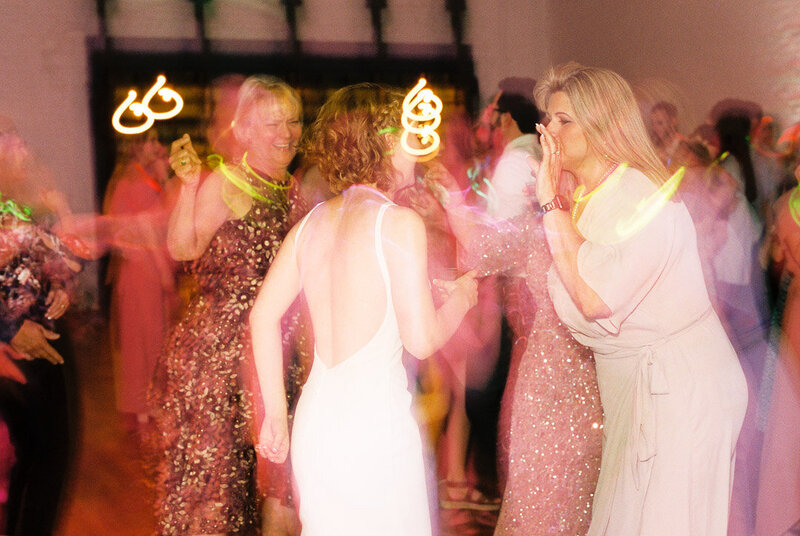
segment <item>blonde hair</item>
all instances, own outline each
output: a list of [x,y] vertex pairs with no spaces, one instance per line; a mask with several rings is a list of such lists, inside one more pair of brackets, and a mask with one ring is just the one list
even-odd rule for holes
[[549,69],[543,78],[535,85],[534,96],[540,109],[545,110],[552,95],[557,92],[563,92],[569,100],[575,113],[575,121],[582,129],[588,144],[595,153],[615,163],[626,163],[642,172],[657,184],[663,184],[669,177],[669,173],[657,155],[645,127],[639,108],[629,84],[619,74],[607,69],[583,66],[573,61]]
[[242,84],[238,93],[238,100],[232,124],[235,137],[241,142],[247,142],[242,137],[242,133],[250,128],[252,121],[258,120],[252,115],[252,111],[257,109],[262,104],[275,101],[292,114],[299,118],[302,114],[302,102],[297,92],[290,86],[280,79],[272,76],[264,75],[255,75],[247,78]]
[[401,103],[403,95],[389,88],[371,83],[361,83],[339,89],[328,99],[321,109],[317,118],[310,128],[304,148],[304,152],[311,163],[317,165],[322,176],[330,185],[332,191],[337,194],[353,184],[375,184],[377,188],[387,191],[395,179],[396,172],[392,160],[392,150],[397,140],[397,131],[400,124]]

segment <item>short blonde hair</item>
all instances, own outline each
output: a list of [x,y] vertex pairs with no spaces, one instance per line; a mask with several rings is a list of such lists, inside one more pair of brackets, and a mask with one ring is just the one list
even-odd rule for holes
[[665,182],[670,175],[656,153],[646,129],[638,106],[630,86],[619,74],[607,69],[585,66],[572,62],[550,68],[543,78],[535,85],[534,96],[540,109],[546,110],[550,97],[557,92],[565,93],[575,112],[575,120],[582,129],[589,145],[596,153],[616,163],[624,162],[642,172],[658,184]]
[[311,163],[317,165],[321,174],[330,185],[332,191],[337,194],[353,184],[375,184],[377,188],[387,191],[394,181],[396,173],[392,160],[392,150],[397,141],[397,131],[400,125],[400,112],[403,95],[387,87],[370,83],[361,83],[338,89],[322,107],[317,118],[310,128],[303,150]]
[[299,118],[302,114],[302,103],[298,94],[293,88],[277,77],[265,75],[253,75],[244,80],[238,92],[237,104],[232,123],[235,137],[241,142],[246,141],[241,139],[241,133],[250,127],[249,121],[254,120],[251,112],[257,109],[261,104],[275,101],[292,114]]

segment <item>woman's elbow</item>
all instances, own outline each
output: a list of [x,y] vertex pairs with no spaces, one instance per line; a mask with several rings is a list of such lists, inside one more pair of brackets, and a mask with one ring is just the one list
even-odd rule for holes
[[590,320],[594,321],[610,317],[612,313],[609,307],[601,300],[597,299],[598,300],[591,300],[578,304],[580,310],[584,317]]
[[196,260],[203,252],[198,253],[185,245],[175,241],[167,240],[167,250],[172,259],[176,261],[189,261]]
[[404,341],[404,347],[407,352],[418,360],[425,360],[434,354],[438,349],[435,341],[431,338],[426,339],[422,339],[414,341]]

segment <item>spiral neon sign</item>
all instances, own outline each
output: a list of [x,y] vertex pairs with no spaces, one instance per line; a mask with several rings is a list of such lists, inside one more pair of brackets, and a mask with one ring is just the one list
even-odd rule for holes
[[[183,109],[183,99],[178,93],[169,87],[165,87],[166,77],[159,74],[155,83],[145,94],[141,102],[135,102],[138,94],[134,89],[130,90],[127,97],[114,113],[112,117],[112,124],[118,132],[129,135],[141,133],[151,128],[156,120],[164,120],[176,116]],[[150,107],[150,102],[156,94],[165,102],[173,102],[174,106],[171,110],[164,112],[155,112]],[[136,118],[144,117],[145,121],[137,126],[124,126],[121,122],[122,116],[129,108]]]
[[[441,99],[429,88],[424,88],[427,82],[425,78],[421,78],[415,86],[407,95],[402,104],[402,112],[401,121],[403,129],[400,139],[401,146],[409,154],[423,161],[434,157],[440,144],[440,136],[435,130],[441,123],[441,113],[443,106]],[[419,146],[412,146],[409,139],[412,135],[416,137]]]

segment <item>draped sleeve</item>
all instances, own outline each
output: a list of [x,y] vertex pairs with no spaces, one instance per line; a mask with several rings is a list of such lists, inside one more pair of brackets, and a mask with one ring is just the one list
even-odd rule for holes
[[579,248],[577,262],[579,275],[600,297],[613,313],[608,318],[598,319],[597,323],[611,334],[618,334],[623,321],[629,316],[653,287],[665,269],[671,257],[676,232],[675,215],[677,204],[669,201],[648,214],[646,207],[648,201],[655,202],[658,189],[647,177],[637,170],[629,169],[618,183],[611,185],[587,205],[578,223],[578,229],[586,239]]

